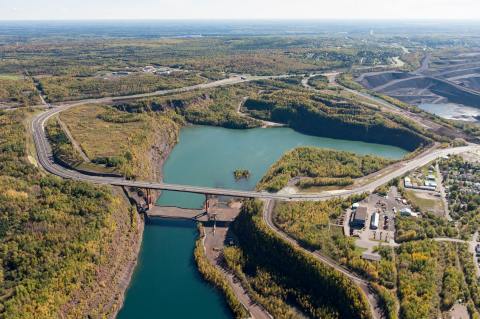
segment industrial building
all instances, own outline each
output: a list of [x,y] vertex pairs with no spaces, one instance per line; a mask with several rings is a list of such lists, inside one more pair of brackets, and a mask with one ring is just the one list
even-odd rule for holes
[[365,227],[366,222],[367,218],[367,207],[363,206],[359,206],[355,211],[353,215],[353,217],[351,221],[351,226],[357,228],[361,228]]

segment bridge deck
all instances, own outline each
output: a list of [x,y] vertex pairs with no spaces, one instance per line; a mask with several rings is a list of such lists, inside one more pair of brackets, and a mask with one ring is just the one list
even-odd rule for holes
[[475,145],[448,149],[434,150],[425,153],[414,159],[402,162],[398,169],[379,178],[366,185],[360,186],[352,190],[346,190],[328,191],[320,193],[299,193],[293,194],[271,193],[260,191],[250,191],[197,186],[191,185],[182,185],[157,182],[140,181],[128,180],[116,177],[107,177],[86,175],[74,170],[68,169],[53,162],[52,151],[46,136],[44,126],[46,121],[52,116],[78,104],[70,104],[51,109],[35,117],[32,123],[32,130],[39,163],[44,169],[53,174],[64,178],[85,181],[100,184],[106,184],[118,186],[136,187],[140,188],[195,193],[200,194],[229,196],[243,198],[252,198],[286,200],[303,200],[316,201],[334,197],[340,197],[372,191],[376,188],[386,183],[392,179],[402,175],[411,170],[424,165],[441,156],[454,153],[460,153],[473,150],[479,147]]

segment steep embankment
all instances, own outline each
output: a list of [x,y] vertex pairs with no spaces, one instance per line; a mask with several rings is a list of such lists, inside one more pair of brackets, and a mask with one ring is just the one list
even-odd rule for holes
[[257,201],[246,201],[241,213],[233,225],[234,232],[238,235],[239,245],[245,256],[246,260],[243,271],[254,273],[260,268],[267,272],[281,286],[287,291],[285,298],[295,301],[305,312],[314,317],[328,317],[337,315],[342,318],[371,318],[368,304],[363,293],[344,276],[275,235],[264,223],[261,216],[262,204]]
[[139,218],[121,193],[109,187],[102,187],[80,182],[62,180],[50,175],[44,175],[33,163],[33,156],[27,152],[27,130],[24,121],[29,113],[22,111],[0,113],[0,210],[2,217],[0,236],[0,318],[57,318],[112,317],[121,304],[121,297],[130,273],[129,267],[135,263],[136,253],[141,234],[141,224]]
[[[473,107],[480,107],[480,94],[469,89],[457,84],[446,79],[428,76],[419,75],[403,72],[381,72],[379,73],[369,73],[361,75],[357,80],[368,89],[394,96],[403,101],[409,103],[417,104],[423,100],[427,99],[431,99],[435,100],[441,98],[452,103],[456,103]],[[469,84],[475,86],[475,77]]]
[[413,129],[414,125],[408,127],[402,123],[403,119],[392,116],[383,115],[378,111],[361,104],[335,97],[328,97],[297,91],[290,91],[279,90],[272,92],[267,92],[246,101],[245,106],[253,116],[287,124],[293,128],[304,133],[320,136],[346,139],[393,145],[412,151],[421,146],[430,143],[429,139],[421,135]]
[[[51,142],[54,156],[57,161],[77,169],[87,170],[97,173],[112,173],[150,180],[160,181],[162,177],[162,165],[177,141],[179,126],[167,117],[156,114],[128,114],[105,106],[93,105],[84,105],[67,111],[61,115],[73,137],[89,157],[93,163],[85,163],[72,145],[70,140],[55,121],[49,122],[47,128],[47,133]],[[137,220],[135,224],[139,235],[128,243],[115,239],[112,244],[111,253],[107,253],[107,260],[110,266],[100,271],[103,277],[108,278],[117,272],[120,279],[116,288],[106,283],[113,282],[113,278],[101,281],[99,286],[114,288],[104,292],[105,297],[95,301],[98,307],[111,307],[113,317],[123,304],[123,298],[136,264],[136,260],[140,247],[143,228],[143,221]],[[130,260],[124,260],[122,267],[114,266],[117,256],[127,255],[131,256]],[[79,304],[83,301],[80,293],[74,302]],[[139,218],[135,211],[131,211],[135,219]],[[68,306],[68,311],[79,307]],[[121,238],[120,234],[115,234],[115,238]],[[119,229],[118,232],[125,232],[125,229]]]
[[406,72],[390,71],[392,72],[385,72],[371,73],[363,74],[356,80],[366,87],[371,89],[385,84],[392,81],[404,79],[413,76]]
[[62,121],[67,125],[71,133],[87,155],[93,162],[110,168],[118,174],[145,180],[161,180],[163,163],[176,143],[180,126],[166,116],[152,113],[146,114],[132,114],[120,111],[107,106],[95,105],[83,105],[67,110],[61,114]]
[[115,106],[116,109],[131,113],[154,112],[175,115],[193,124],[218,126],[236,129],[244,129],[262,126],[261,122],[241,115],[237,111],[238,107],[243,101],[245,96],[250,95],[250,87],[241,84],[233,86],[217,88],[188,92],[133,101],[118,101]]

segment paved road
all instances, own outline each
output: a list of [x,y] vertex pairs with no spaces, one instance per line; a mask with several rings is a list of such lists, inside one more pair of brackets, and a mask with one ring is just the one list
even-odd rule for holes
[[280,194],[264,192],[235,190],[228,189],[172,184],[157,182],[125,180],[121,178],[86,175],[73,170],[68,169],[54,163],[52,156],[51,148],[45,134],[44,124],[51,117],[60,112],[84,103],[83,101],[52,108],[36,116],[32,122],[32,129],[39,162],[48,172],[63,178],[87,181],[99,184],[107,184],[119,186],[126,186],[164,190],[216,195],[222,195],[247,198],[258,198],[284,200],[300,200],[315,201],[322,200],[334,197],[342,197],[367,192],[371,192],[378,187],[386,183],[392,179],[402,175],[411,170],[424,165],[437,158],[449,154],[457,154],[478,149],[478,146],[472,145],[463,147],[429,151],[414,159],[399,164],[397,169],[368,184],[360,186],[351,190],[345,190],[329,191],[320,193],[296,194]]
[[[94,99],[79,101],[59,106],[48,110],[36,116],[32,122],[32,130],[39,163],[49,172],[63,178],[86,181],[99,184],[107,184],[119,186],[128,186],[164,190],[239,197],[267,199],[264,217],[266,224],[280,236],[302,249],[312,254],[319,260],[336,269],[352,280],[366,295],[375,319],[384,318],[378,306],[378,298],[372,291],[369,283],[327,257],[318,252],[310,252],[300,247],[297,242],[275,227],[271,219],[272,200],[292,200],[315,201],[323,200],[335,197],[342,197],[367,192],[371,192],[378,187],[399,176],[444,155],[461,153],[478,149],[477,145],[471,145],[464,147],[446,149],[440,150],[432,149],[411,160],[400,163],[395,170],[369,183],[350,190],[342,190],[305,194],[273,194],[264,192],[233,190],[225,189],[142,181],[134,181],[117,178],[85,175],[73,170],[67,169],[54,163],[50,146],[46,137],[44,126],[48,119],[58,113],[78,105],[88,103],[100,103],[113,100],[115,98],[107,98],[103,99]],[[149,96],[189,91],[207,87],[204,85],[172,90],[160,91],[149,94],[135,95],[135,98]],[[263,77],[251,77],[232,80],[223,80],[210,83],[208,87],[220,86],[256,80]]]
[[263,218],[265,223],[280,237],[287,241],[297,248],[311,255],[325,264],[337,270],[348,278],[364,292],[370,307],[374,319],[380,319],[385,317],[381,308],[379,305],[379,300],[377,295],[375,294],[368,281],[361,278],[351,271],[337,263],[337,262],[317,251],[311,251],[306,249],[299,245],[297,241],[289,236],[275,225],[272,218],[272,214],[274,202],[270,200],[265,200],[264,205]]
[[[365,294],[369,303],[374,319],[385,318],[385,317],[380,306],[378,297],[371,287],[369,282],[360,277],[334,260],[324,255],[319,251],[311,251],[304,248],[294,239],[277,227],[273,221],[273,210],[274,202],[268,199],[264,201],[263,218],[268,227],[274,231],[278,236],[289,242],[296,247],[312,255],[312,256],[343,274],[353,281]],[[469,250],[473,255],[474,262],[476,269],[477,277],[480,277],[480,268],[475,259],[475,247],[477,243],[478,232],[476,232],[471,241],[467,241],[454,238],[443,237],[433,238],[434,241],[441,242],[465,243],[469,245]],[[393,243],[383,243],[381,244],[396,247],[400,244]]]
[[[246,74],[244,75],[234,75],[228,78],[210,82],[179,88],[162,90],[147,93],[115,96],[96,98],[91,98],[79,100],[64,101],[62,102],[51,104],[46,102],[41,95],[42,104],[29,107],[33,108],[54,107],[69,105],[72,106],[87,104],[92,104],[111,103],[125,100],[136,99],[180,93],[203,89],[234,85],[236,84],[254,81],[270,79],[276,79],[287,78],[295,75],[286,74],[271,76],[254,76]],[[18,109],[20,107],[10,107],[8,110]]]
[[177,89],[158,91],[151,93],[111,98],[90,99],[67,103],[50,109],[34,118],[32,125],[32,129],[39,162],[48,172],[64,178],[87,181],[100,184],[107,184],[119,186],[126,186],[164,190],[216,195],[222,195],[249,198],[258,198],[284,200],[322,200],[334,197],[340,197],[372,191],[379,186],[411,170],[424,165],[438,157],[453,153],[457,154],[473,150],[478,146],[470,146],[451,149],[435,150],[427,152],[412,160],[401,163],[397,169],[366,185],[360,186],[351,190],[327,191],[329,192],[302,194],[275,194],[264,192],[234,190],[186,185],[181,185],[156,182],[126,180],[121,178],[85,175],[53,163],[51,148],[45,134],[44,125],[48,119],[58,113],[79,105],[87,103],[98,103],[111,102],[116,99],[137,98],[170,94],[174,93],[191,91],[204,88],[210,88],[263,79],[273,78],[288,77],[288,75],[272,76],[237,76],[213,82]]
[[179,93],[203,89],[234,85],[236,84],[254,81],[270,79],[274,79],[287,78],[293,76],[288,74],[272,76],[254,76],[246,74],[244,75],[235,75],[228,78],[210,82],[179,88],[155,91],[147,93],[126,95],[107,97],[68,101],[61,103],[64,104],[73,104],[77,105],[79,104],[102,103],[111,103],[117,101],[150,97]]
[[113,177],[107,177],[86,175],[66,168],[54,163],[52,156],[51,148],[46,137],[44,126],[46,121],[51,117],[60,112],[78,104],[70,104],[70,105],[54,108],[47,111],[34,118],[32,122],[32,129],[39,162],[48,172],[63,178],[87,181],[99,184],[107,184],[119,186],[124,186],[195,193],[250,198],[259,198],[283,200],[321,200],[336,197],[340,197],[372,191],[376,188],[399,176],[411,170],[424,165],[437,158],[449,154],[456,154],[473,150],[478,146],[470,146],[448,149],[429,151],[418,158],[404,162],[395,170],[366,185],[360,186],[351,190],[343,190],[304,194],[303,193],[293,194],[279,194],[264,192],[236,190],[188,185],[169,184],[160,182],[136,181]]

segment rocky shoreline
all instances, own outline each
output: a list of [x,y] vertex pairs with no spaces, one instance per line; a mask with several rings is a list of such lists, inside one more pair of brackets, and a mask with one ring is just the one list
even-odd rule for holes
[[[163,177],[163,165],[178,141],[179,127],[172,131],[165,130],[157,131],[154,135],[154,140],[149,152],[148,153],[148,159],[150,162],[151,172],[155,181],[162,181]],[[125,297],[127,291],[137,264],[142,242],[145,220],[143,215],[141,215],[139,210],[135,216],[140,220],[139,224],[139,235],[138,240],[134,243],[135,247],[133,256],[135,257],[130,262],[125,265],[121,283],[117,289],[118,293],[115,293],[113,297],[117,301],[117,305],[108,316],[108,318],[116,318],[124,303]],[[125,190],[125,195],[129,197],[129,200],[135,202],[138,208],[142,206],[142,199],[133,191]],[[158,198],[160,191],[154,192],[155,198]]]
[[[138,262],[138,258],[142,244],[144,227],[144,217],[138,213],[134,215],[137,220],[137,232],[138,236],[132,243],[134,247],[131,255],[131,259],[126,263],[122,273],[120,277],[119,283],[117,288],[112,291],[117,291],[114,294],[110,304],[112,311],[107,317],[112,319],[116,318],[124,303],[126,293],[131,281],[134,272]],[[129,196],[130,202],[133,198]]]
[[[107,242],[103,244],[104,250],[99,257],[102,261],[94,270],[96,274],[96,282],[89,284],[81,284],[75,292],[69,297],[69,301],[60,308],[59,317],[64,318],[90,317],[95,318],[115,318],[123,303],[123,299],[136,265],[141,245],[144,225],[142,216],[133,209],[128,199],[119,188],[112,188],[114,206],[109,223],[114,231],[104,238]],[[109,234],[107,229],[105,235]]]

